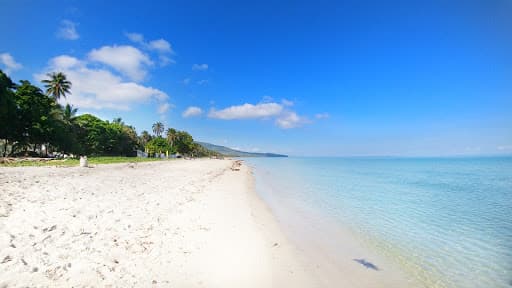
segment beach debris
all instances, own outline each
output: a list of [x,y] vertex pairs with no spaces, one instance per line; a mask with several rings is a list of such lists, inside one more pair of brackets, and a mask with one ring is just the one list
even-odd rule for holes
[[8,262],[12,261],[12,257],[8,255],[5,257],[4,258],[1,263],[3,264]]
[[12,209],[12,205],[11,204],[4,201],[0,201],[0,217],[8,217]]
[[237,160],[233,162],[231,169],[233,171],[240,171],[240,168],[242,164],[242,160]]
[[87,156],[80,156],[80,167],[88,167],[88,163]]
[[366,259],[353,259],[354,261],[359,263],[368,269],[373,269],[371,270],[379,271],[380,269],[374,264],[370,262],[365,260]]
[[49,228],[45,228],[44,227],[43,232],[50,232],[56,229],[57,227],[58,226],[54,225]]

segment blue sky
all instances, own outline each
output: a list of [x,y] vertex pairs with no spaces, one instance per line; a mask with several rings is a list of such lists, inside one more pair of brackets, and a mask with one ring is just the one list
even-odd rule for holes
[[508,154],[512,151],[512,1],[256,1],[17,1],[1,1],[0,18],[0,65],[15,81],[26,79],[36,83],[49,71],[63,70],[73,82],[72,94],[66,99],[83,113],[91,113],[105,119],[120,117],[139,131],[150,130],[152,122],[161,121],[168,126],[189,131],[195,139],[250,151],[268,151],[299,155],[402,155],[406,156]]

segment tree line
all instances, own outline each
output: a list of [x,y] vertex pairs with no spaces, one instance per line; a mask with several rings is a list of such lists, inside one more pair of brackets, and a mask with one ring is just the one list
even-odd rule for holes
[[165,137],[161,137],[165,127],[160,121],[153,125],[154,136],[145,131],[138,135],[134,127],[124,123],[121,118],[116,118],[111,121],[106,121],[89,114],[77,116],[77,109],[68,104],[64,106],[58,103],[59,98],[65,98],[71,91],[72,83],[66,79],[66,75],[60,72],[47,74],[48,78],[43,81],[45,92],[25,79],[16,84],[12,80],[0,69],[0,139],[3,144],[1,155],[6,156],[46,156],[52,152],[63,154],[99,156],[135,156],[137,150],[145,150],[151,153],[163,152],[176,153],[201,157],[216,154],[195,143],[191,135],[184,131],[178,131],[172,128],[167,129]]

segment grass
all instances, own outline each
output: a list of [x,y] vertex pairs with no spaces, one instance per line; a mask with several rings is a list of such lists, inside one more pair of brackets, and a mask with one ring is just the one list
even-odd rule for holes
[[[36,161],[27,160],[23,161],[16,161],[8,163],[0,163],[0,167],[13,167],[36,166],[79,166],[79,159],[58,159],[60,160]],[[100,157],[88,157],[88,163],[91,165],[103,164],[124,163],[143,162],[164,161],[168,159],[150,158],[130,157],[112,156],[102,156]]]

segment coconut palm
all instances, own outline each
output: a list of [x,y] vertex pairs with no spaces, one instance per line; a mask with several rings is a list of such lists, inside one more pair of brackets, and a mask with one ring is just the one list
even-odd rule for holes
[[66,94],[72,93],[70,91],[72,83],[68,81],[66,76],[64,73],[60,72],[57,73],[53,72],[46,75],[50,78],[42,80],[46,89],[46,93],[51,96],[53,96],[55,100],[59,100],[62,97],[66,98]]
[[171,150],[174,145],[174,143],[177,138],[177,131],[175,129],[171,128],[169,128],[166,133],[167,135],[167,139],[170,145],[171,148]]
[[145,131],[142,131],[140,138],[141,143],[143,146],[147,146],[146,145],[151,139],[152,138],[148,131],[144,130]]
[[78,109],[69,104],[65,104],[67,105],[64,107],[62,112],[64,121],[66,121],[66,123],[71,123],[71,122],[74,118],[76,114]]
[[161,137],[160,136],[163,132],[164,131],[164,127],[163,123],[159,122],[157,122],[152,125],[152,127],[153,131],[157,137]]

